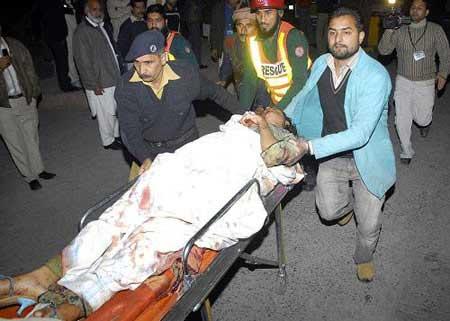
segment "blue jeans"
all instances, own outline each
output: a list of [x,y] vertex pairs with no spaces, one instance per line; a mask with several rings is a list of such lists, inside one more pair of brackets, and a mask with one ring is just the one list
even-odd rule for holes
[[344,216],[353,210],[356,222],[356,246],[354,256],[354,260],[356,264],[366,263],[372,261],[381,230],[381,211],[385,197],[379,199],[368,191],[360,176],[353,158],[337,157],[320,163],[317,178],[317,183],[315,191],[316,202],[321,218],[327,221],[331,221],[336,220]]

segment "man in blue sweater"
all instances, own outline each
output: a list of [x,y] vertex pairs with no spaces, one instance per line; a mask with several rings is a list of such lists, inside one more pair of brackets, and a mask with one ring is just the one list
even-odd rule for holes
[[381,227],[381,214],[386,192],[395,183],[395,168],[394,155],[387,125],[388,100],[391,89],[390,77],[384,67],[365,53],[360,47],[364,37],[360,16],[354,10],[339,7],[330,17],[328,31],[328,46],[331,53],[320,56],[313,65],[310,77],[303,88],[287,107],[285,113],[292,118],[300,134],[309,141],[301,144],[320,162],[315,192],[317,208],[322,219],[326,221],[335,221],[344,226],[355,215],[356,227],[356,249],[354,255],[359,280],[369,282],[374,278],[375,272],[373,256],[379,238]]

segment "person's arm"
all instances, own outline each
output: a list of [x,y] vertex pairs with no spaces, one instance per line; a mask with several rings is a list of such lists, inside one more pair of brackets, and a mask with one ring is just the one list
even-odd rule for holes
[[196,67],[198,68],[198,63],[190,44],[184,37],[180,35],[176,35],[173,42],[172,46],[174,51],[173,53],[176,59],[177,60],[184,61],[190,63]]
[[84,88],[90,90],[95,90],[99,84],[99,73],[98,68],[93,62],[93,58],[91,57],[92,51],[89,47],[89,45],[83,34],[85,32],[81,30],[77,30],[73,36],[73,47],[74,59]]
[[237,98],[222,87],[207,79],[199,74],[200,90],[199,96],[195,98],[201,100],[209,99],[213,100],[217,104],[234,114],[239,114],[243,112],[243,108],[241,107]]
[[142,134],[142,126],[139,117],[140,113],[137,98],[134,92],[130,92],[124,85],[125,80],[123,77],[115,89],[115,97],[117,104],[117,110],[119,125],[121,132],[122,139],[129,152],[142,164],[151,154],[149,150],[147,150],[147,145],[144,140]]
[[374,131],[387,105],[391,89],[391,82],[390,77],[386,70],[376,70],[364,80],[363,85],[357,86],[362,89],[357,93],[357,100],[352,117],[351,125],[346,130],[309,141],[316,159],[322,158],[342,152],[356,149],[362,147],[367,143]]
[[129,39],[130,37],[130,24],[128,24],[128,19],[126,20],[121,25],[119,31],[117,42],[117,47],[119,52],[123,59],[125,59],[130,43]]
[[35,70],[33,60],[31,55],[27,48],[20,42],[18,42],[14,41],[14,46],[15,44],[20,52],[21,52],[19,56],[22,58],[20,62],[23,65],[28,77],[32,84],[32,97],[35,98],[39,97],[41,94],[41,90],[38,76]]
[[437,89],[442,90],[445,85],[448,75],[450,71],[450,52],[449,43],[445,33],[441,26],[436,26],[438,27],[434,35],[435,39],[436,47],[439,58],[439,69],[437,77]]
[[306,38],[303,33],[298,31],[297,29],[293,29],[293,30],[289,32],[287,40],[288,54],[288,59],[292,69],[292,85],[281,100],[277,105],[278,108],[284,109],[291,101],[294,96],[302,89],[306,82],[307,77],[308,55],[308,43]]
[[239,86],[239,101],[242,107],[246,110],[250,110],[252,106],[256,96],[257,91],[258,81],[257,75],[251,60],[250,54],[243,54],[244,63],[243,70],[243,75],[242,80]]
[[397,46],[398,36],[399,31],[396,29],[386,29],[382,36],[382,37],[378,45],[378,50],[381,55],[388,55],[392,53],[396,47]]
[[[259,131],[261,148],[262,151],[261,156],[267,167],[271,167],[281,165],[291,166],[298,162],[308,151],[308,144],[301,138],[296,138],[293,134],[275,135],[274,131],[282,132],[287,132],[287,131],[268,124],[264,117],[253,113],[246,113],[241,119],[240,123],[248,127],[257,127]],[[282,139],[277,139],[276,136],[282,136]]]

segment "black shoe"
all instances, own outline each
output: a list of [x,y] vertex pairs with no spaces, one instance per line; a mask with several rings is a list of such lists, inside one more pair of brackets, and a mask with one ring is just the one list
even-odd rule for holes
[[123,145],[123,140],[122,142],[121,137],[115,137],[115,141],[122,145]]
[[37,190],[42,188],[42,187],[38,180],[33,180],[28,183],[31,190]]
[[122,149],[123,146],[116,140],[114,141],[110,145],[104,146],[104,149],[118,150]]
[[208,68],[208,66],[203,64],[200,64],[199,67],[200,69],[204,69]]
[[419,132],[420,130],[420,136],[423,137],[427,137],[429,133],[430,129],[430,126],[425,126],[427,127],[420,127]]
[[57,174],[47,172],[45,171],[41,172],[38,176],[42,179],[47,180],[54,178],[56,175]]
[[400,158],[400,162],[403,164],[408,165],[411,163],[411,158]]

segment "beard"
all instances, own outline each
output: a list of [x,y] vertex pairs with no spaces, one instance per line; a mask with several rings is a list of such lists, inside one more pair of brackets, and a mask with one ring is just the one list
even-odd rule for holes
[[169,33],[169,30],[167,26],[163,26],[165,27],[161,27],[163,28],[161,29],[154,27],[149,30],[154,30],[159,31],[163,34],[164,38],[168,38],[167,37]]
[[340,45],[338,49],[335,44],[334,46],[330,47],[329,48],[331,55],[335,58],[340,60],[344,60],[349,58],[356,54],[358,52],[359,48],[358,46],[349,48],[350,47],[346,46]]
[[270,29],[266,31],[264,30],[259,26],[259,34],[261,38],[266,39],[272,37],[277,30],[280,22],[280,18],[281,17],[277,16],[277,20],[274,26]]
[[95,17],[88,12],[87,15],[90,20],[97,24],[98,24],[102,23],[104,19],[104,15],[103,14],[99,17]]

